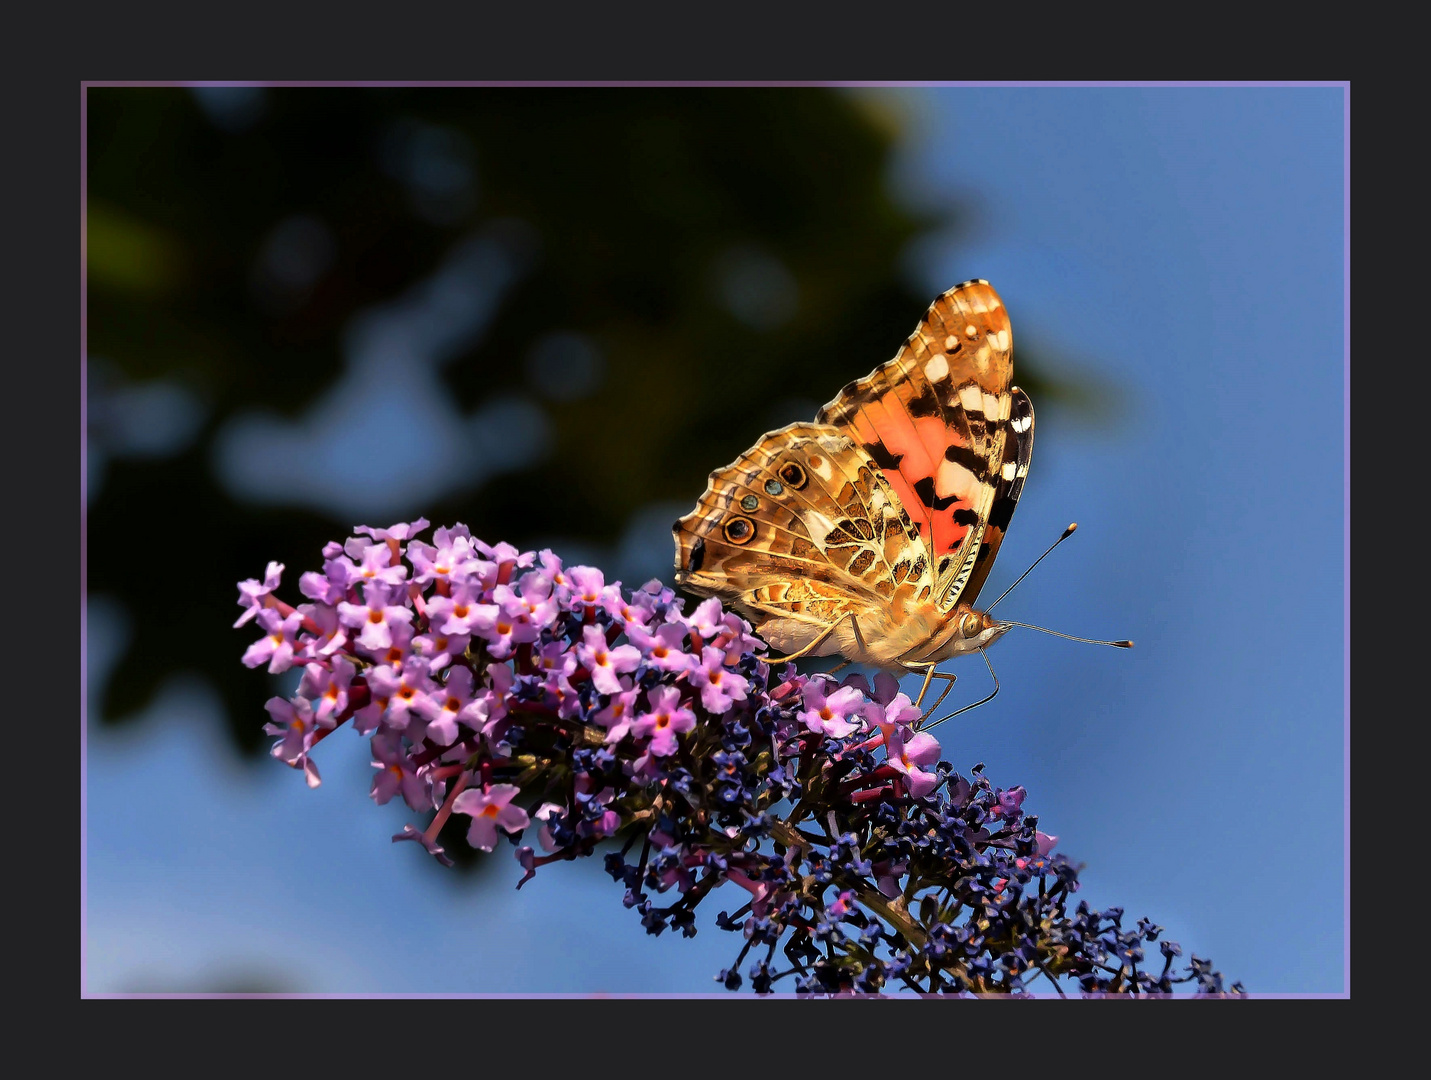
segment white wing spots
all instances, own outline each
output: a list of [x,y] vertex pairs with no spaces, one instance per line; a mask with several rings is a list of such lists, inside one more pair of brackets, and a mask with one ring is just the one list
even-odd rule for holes
[[935,477],[935,495],[941,499],[956,496],[973,506],[977,504],[977,498],[981,484],[978,478],[966,467],[956,462],[945,460],[940,464]]
[[1017,461],[1010,461],[1004,463],[1001,469],[1002,479],[1006,481],[1010,481],[1014,480],[1017,474]]
[[944,379],[948,376],[949,370],[946,356],[941,353],[934,356],[924,367],[924,375],[931,381],[939,381]]
[[1001,351],[1005,352],[1009,351],[1009,333],[1007,329],[1001,329],[997,333],[991,336],[997,348]]
[[1027,431],[1031,423],[1032,418],[1030,414],[1024,414],[1011,420],[1011,425],[1016,433],[1022,434]]
[[944,342],[944,347],[946,351],[956,349],[961,344],[956,335],[948,335]]
[[977,384],[969,383],[959,389],[958,396],[959,402],[966,412],[982,412],[983,404],[983,394],[981,389]]
[[827,457],[812,455],[807,458],[807,462],[813,472],[828,486],[833,482],[834,472],[832,462]]
[[991,421],[1005,420],[1009,418],[1012,397],[1008,395],[997,395],[984,393],[982,397],[982,406],[985,417]]
[[978,335],[977,327],[972,324],[966,326],[965,331],[964,331],[967,337],[971,340],[975,339]]

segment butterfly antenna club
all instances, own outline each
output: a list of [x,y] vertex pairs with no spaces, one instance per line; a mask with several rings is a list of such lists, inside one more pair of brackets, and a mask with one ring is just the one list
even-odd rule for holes
[[1013,621],[1006,621],[1006,625],[1024,627],[1075,641],[1128,649],[1134,647],[1134,642],[1130,640],[1104,640],[1088,639],[1063,633],[1046,628]]

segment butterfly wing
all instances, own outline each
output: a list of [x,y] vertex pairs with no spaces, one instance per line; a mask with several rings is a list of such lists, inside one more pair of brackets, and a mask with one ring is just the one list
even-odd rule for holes
[[[815,656],[836,653],[877,662],[897,647],[883,631],[892,614],[928,604],[935,580],[916,525],[902,507],[883,472],[848,437],[829,425],[795,424],[768,434],[728,467],[713,472],[695,510],[675,523],[677,584],[700,595],[717,596],[750,619],[774,648],[795,652],[831,631]],[[861,640],[849,615],[854,615],[873,640]]]
[[1015,386],[1011,391],[1012,397],[1005,450],[1009,451],[1008,440],[1012,440],[1015,450],[1001,464],[988,519],[970,575],[958,599],[973,605],[989,573],[1018,501],[1028,472],[1033,443],[1034,417],[1032,406],[1027,394]]
[[[848,385],[817,414],[817,423],[832,425],[848,435],[878,465],[890,487],[915,522],[936,574],[933,602],[939,611],[948,611],[962,598],[970,601],[987,574],[1007,522],[991,534],[991,519],[997,503],[1010,514],[1022,486],[1018,457],[1031,449],[1032,412],[1029,408],[1026,447],[1013,424],[1011,325],[1001,299],[987,281],[975,280],[958,285],[938,298],[896,356],[864,378]],[[1005,482],[1005,462],[1013,465],[1013,475]]]

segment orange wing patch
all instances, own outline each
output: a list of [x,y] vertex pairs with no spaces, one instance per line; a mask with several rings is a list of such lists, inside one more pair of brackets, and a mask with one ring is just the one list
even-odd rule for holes
[[957,578],[967,571],[992,506],[1008,439],[1012,339],[1006,309],[988,282],[974,281],[956,287],[938,298],[896,356],[863,379],[850,384],[817,415],[817,421],[845,429],[874,460],[918,527],[942,583],[936,591],[941,607],[951,606],[958,598]]

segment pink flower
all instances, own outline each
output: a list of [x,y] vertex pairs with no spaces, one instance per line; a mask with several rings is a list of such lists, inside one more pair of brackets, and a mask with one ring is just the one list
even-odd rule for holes
[[348,706],[348,691],[356,670],[353,664],[343,656],[333,659],[331,670],[318,663],[311,663],[306,666],[298,690],[299,695],[316,703],[315,720],[321,725],[331,727]]
[[469,727],[480,730],[486,718],[484,709],[478,710],[479,703],[473,700],[473,672],[465,666],[453,667],[445,685],[420,696],[414,703],[413,709],[428,721],[424,736],[440,746],[451,746],[459,737],[459,720],[467,723]]
[[727,656],[727,663],[733,665],[739,662],[742,655],[755,652],[763,647],[763,643],[749,633],[750,625],[734,613],[727,612],[722,620],[724,628],[717,638],[718,646],[725,649]]
[[714,638],[724,627],[722,620],[724,613],[718,598],[712,597],[700,603],[687,621],[688,627],[706,639]]
[[240,596],[238,603],[246,609],[232,626],[237,628],[252,620],[265,605],[265,599],[280,583],[284,565],[272,560],[267,565],[264,582],[260,583],[255,579],[247,579],[238,585]]
[[362,736],[370,735],[376,730],[386,714],[392,693],[401,684],[396,670],[389,666],[380,665],[369,670],[364,677],[369,690],[369,703],[354,713],[352,720],[355,732]]
[[573,611],[583,606],[594,607],[602,602],[602,592],[605,587],[604,576],[599,569],[582,566],[573,569],[570,573],[571,603]]
[[251,669],[267,662],[270,674],[281,673],[293,666],[297,634],[302,625],[303,615],[296,611],[285,618],[272,608],[263,608],[257,614],[259,625],[268,633],[245,651],[242,662]]
[[273,696],[265,706],[273,721],[264,725],[266,734],[282,736],[271,749],[272,756],[295,768],[301,768],[305,774],[305,780],[310,788],[316,788],[321,782],[318,770],[308,757],[308,752],[313,746],[318,728],[312,716],[312,704],[303,698],[289,699]]
[[626,626],[626,635],[632,644],[646,654],[648,663],[662,671],[679,672],[686,670],[698,663],[697,659],[684,651],[686,628],[682,625],[674,623],[664,623],[651,633],[644,626],[632,623]]
[[[517,645],[536,641],[540,634],[540,628],[530,621],[524,608],[520,608],[515,614],[508,608],[496,604],[474,606],[471,622],[473,636],[480,637],[487,642],[488,650],[494,657],[505,658],[512,655]],[[454,623],[450,620],[446,628],[451,629]]]
[[884,729],[892,725],[907,729],[922,717],[921,711],[914,707],[907,695],[898,692],[887,703],[881,704],[878,699],[867,704],[862,711],[863,716],[872,724]]
[[552,583],[554,595],[563,602],[568,598],[570,587],[570,580],[563,567],[562,560],[549,549],[542,549],[539,554],[540,572]]
[[359,630],[357,644],[373,655],[383,652],[393,646],[393,624],[408,626],[413,618],[413,612],[406,607],[392,604],[393,591],[381,583],[369,582],[364,587],[365,603],[360,605],[344,602],[338,604],[339,618],[343,625]]
[[632,625],[644,627],[651,614],[649,608],[640,605],[641,598],[644,594],[640,592],[636,593],[631,601],[626,600],[619,589],[609,589],[603,601],[603,609],[624,629],[628,629]]
[[634,671],[642,659],[639,650],[629,644],[612,649],[607,644],[604,631],[596,626],[585,626],[583,630],[583,644],[577,647],[578,658],[591,674],[592,682],[598,691],[604,694],[617,694],[623,690],[617,674]]
[[560,640],[543,645],[535,657],[536,665],[546,676],[550,683],[559,677],[569,677],[576,669],[578,665],[575,649],[570,649]]
[[348,635],[341,625],[336,609],[325,603],[308,603],[298,605],[296,610],[304,617],[305,626],[310,624],[318,629],[317,636],[308,631],[299,635],[300,647],[296,656],[306,661],[325,661],[344,648],[348,642]]
[[369,546],[363,551],[360,565],[356,568],[355,577],[360,582],[378,582],[395,588],[404,584],[409,569],[396,560],[390,547],[385,543],[377,543]]
[[375,697],[380,693],[387,697],[388,703],[385,718],[390,730],[407,733],[412,742],[420,742],[425,724],[415,707],[437,686],[420,665],[410,665],[399,673],[388,667],[374,668],[368,675]]
[[368,535],[379,541],[386,541],[390,539],[401,541],[411,538],[428,526],[429,522],[422,517],[411,523],[398,523],[385,529],[361,525],[355,527],[355,532]]
[[509,833],[520,833],[530,822],[526,811],[510,803],[520,792],[519,786],[508,784],[496,784],[486,789],[470,788],[459,793],[453,803],[453,811],[471,816],[473,820],[467,835],[468,843],[475,848],[490,852],[496,844],[498,827]]
[[649,738],[648,754],[661,757],[672,755],[678,747],[677,735],[694,729],[696,720],[694,713],[680,704],[680,691],[674,687],[658,686],[648,691],[647,699],[652,711],[638,718],[631,728],[632,734],[638,738]]
[[329,605],[334,605],[349,598],[351,587],[354,583],[355,570],[350,560],[339,558],[325,560],[323,573],[310,571],[300,575],[299,590],[310,599]]
[[730,710],[734,701],[746,700],[749,684],[745,678],[725,667],[725,653],[716,648],[704,647],[700,665],[692,668],[689,677],[691,685],[701,689],[702,705],[710,712],[720,714]]
[[454,658],[461,657],[469,645],[470,637],[463,635],[450,635],[437,631],[432,633],[420,635],[413,637],[411,643],[413,650],[427,666],[429,673],[434,675],[451,664]]
[[515,590],[505,585],[497,585],[493,591],[493,599],[508,615],[519,616],[538,626],[549,626],[556,617],[559,609],[550,580],[538,572],[528,572],[519,580],[519,589]]
[[929,732],[919,732],[907,737],[905,728],[890,724],[883,728],[886,737],[887,751],[887,763],[904,776],[911,795],[917,798],[928,794],[938,786],[940,779],[937,774],[922,770],[919,766],[932,764],[938,761],[940,754],[940,745]]
[[403,750],[400,737],[382,732],[370,741],[375,760],[370,764],[379,771],[374,777],[370,795],[379,806],[385,804],[400,791],[404,800],[412,810],[420,812],[431,808],[431,796],[428,783],[413,771],[408,756]]
[[804,709],[799,712],[798,717],[808,730],[837,738],[843,738],[858,730],[861,725],[850,720],[851,715],[857,714],[865,702],[860,690],[852,686],[840,688],[827,695],[826,688],[829,684],[819,679],[812,679],[804,688],[802,697]]
[[463,580],[453,585],[451,596],[434,595],[426,601],[428,624],[438,632],[450,635],[470,636],[475,633],[479,624],[495,616],[499,610],[496,606],[484,603],[484,590],[480,583]]
[[620,680],[621,692],[611,695],[608,705],[596,713],[592,719],[607,729],[605,741],[608,746],[618,743],[631,729],[636,719],[635,704],[640,690],[631,688],[629,680]]
[[440,581],[452,582],[463,576],[474,574],[480,578],[491,565],[477,559],[469,537],[439,528],[435,534],[436,546],[415,540],[408,545],[407,556],[416,571],[413,579],[417,584],[425,586]]

